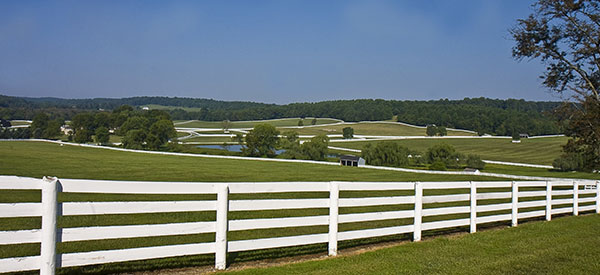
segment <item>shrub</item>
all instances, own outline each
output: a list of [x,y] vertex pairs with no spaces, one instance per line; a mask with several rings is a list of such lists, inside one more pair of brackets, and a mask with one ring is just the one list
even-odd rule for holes
[[472,155],[468,155],[466,162],[466,165],[467,167],[481,170],[484,169],[486,163],[481,160],[480,156],[471,154]]
[[430,170],[435,170],[444,171],[446,170],[446,166],[444,162],[440,160],[437,160],[433,162],[429,167]]
[[373,146],[371,144],[367,144],[362,151],[362,156],[368,164],[372,165],[385,166],[404,166],[408,165],[409,161],[408,159],[409,151],[407,148],[400,145],[394,142],[381,142]]
[[347,127],[343,128],[343,138],[346,139],[352,139],[353,137],[354,131],[352,127]]

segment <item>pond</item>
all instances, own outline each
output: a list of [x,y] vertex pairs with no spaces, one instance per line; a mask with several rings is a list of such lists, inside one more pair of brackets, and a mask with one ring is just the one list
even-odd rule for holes
[[[229,145],[225,146],[221,145],[198,145],[195,147],[200,148],[215,149],[226,150],[232,152],[241,152],[241,150],[242,146],[240,145],[237,144],[233,145]],[[332,158],[336,158],[340,156],[337,154],[328,154],[329,155],[326,157]],[[280,149],[275,152],[278,155],[286,151],[285,149]]]
[[[240,145],[234,144],[236,145],[229,145],[225,146],[221,145],[201,145],[195,146],[199,148],[215,149],[226,150],[232,152],[241,152],[241,151],[242,146]],[[286,149],[279,149],[281,150],[276,150],[276,154],[278,155],[286,151],[284,150]]]

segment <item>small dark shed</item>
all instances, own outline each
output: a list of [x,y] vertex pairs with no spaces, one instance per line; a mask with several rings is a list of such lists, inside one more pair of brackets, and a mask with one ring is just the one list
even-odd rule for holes
[[348,155],[344,155],[340,157],[340,164],[343,166],[361,166],[365,165],[365,160],[362,158],[355,156]]

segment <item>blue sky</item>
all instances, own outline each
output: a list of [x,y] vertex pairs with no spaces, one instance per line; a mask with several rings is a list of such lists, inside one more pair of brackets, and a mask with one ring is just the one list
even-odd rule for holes
[[68,98],[121,97],[148,95],[191,97],[281,103],[361,98],[406,99],[460,99],[465,97],[520,98],[531,100],[559,100],[542,86],[538,77],[545,68],[538,60],[517,62],[511,56],[512,40],[507,30],[519,19],[531,13],[531,0],[430,1],[137,1],[0,1],[0,94],[33,97],[47,96]]

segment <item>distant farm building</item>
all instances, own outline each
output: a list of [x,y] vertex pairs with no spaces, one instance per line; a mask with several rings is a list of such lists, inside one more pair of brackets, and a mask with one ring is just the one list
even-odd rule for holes
[[365,165],[365,161],[363,158],[355,156],[348,155],[344,155],[340,157],[340,164],[343,166],[354,166],[356,167]]
[[69,135],[73,133],[73,129],[68,125],[62,125],[61,128],[61,133],[62,131],[65,135]]

